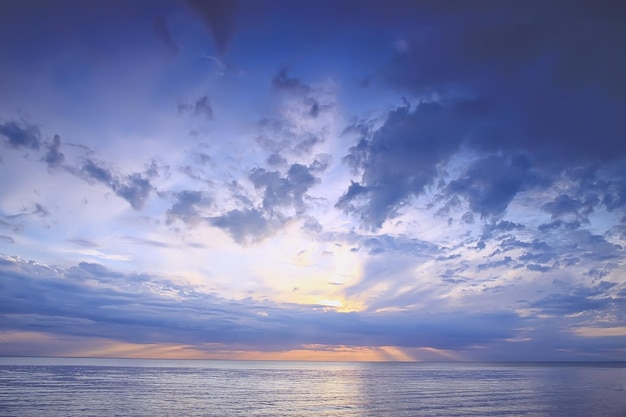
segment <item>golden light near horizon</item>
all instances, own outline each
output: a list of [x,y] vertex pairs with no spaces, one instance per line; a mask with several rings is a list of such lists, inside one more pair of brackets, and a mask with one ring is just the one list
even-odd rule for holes
[[[410,348],[394,346],[355,346],[311,344],[292,349],[267,351],[239,349],[220,344],[189,345],[172,343],[133,343],[101,338],[88,338],[77,336],[58,336],[41,332],[6,332],[3,336],[3,343],[19,346],[37,341],[42,347],[48,345],[56,347],[53,356],[64,357],[122,358],[219,360],[267,360],[353,362],[407,362],[441,360],[448,361],[458,361],[466,359],[457,353],[429,347]],[[23,351],[30,356],[40,356],[43,351]]]
[[348,299],[345,293],[347,288],[358,283],[362,279],[363,269],[363,260],[361,255],[352,251],[349,245],[331,246],[318,242],[304,240],[300,237],[282,235],[261,243],[258,247],[250,248],[250,255],[259,258],[261,265],[254,270],[263,286],[259,291],[268,293],[276,300],[304,305],[320,305],[343,312],[362,310],[365,306],[362,299]]

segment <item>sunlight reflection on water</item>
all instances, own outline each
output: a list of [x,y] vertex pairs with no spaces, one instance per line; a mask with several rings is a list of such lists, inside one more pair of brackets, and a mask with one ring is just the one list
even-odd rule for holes
[[0,358],[0,408],[3,416],[34,416],[49,415],[82,416],[120,415],[129,416],[160,416],[177,415],[200,416],[513,416],[623,417],[626,413],[626,368],[622,366],[558,366],[542,364],[403,363],[344,363],[197,361],[22,358]]

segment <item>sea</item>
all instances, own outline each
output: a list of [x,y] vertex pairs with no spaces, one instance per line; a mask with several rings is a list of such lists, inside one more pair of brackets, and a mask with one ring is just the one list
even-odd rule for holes
[[273,416],[332,417],[365,416],[425,416],[626,417],[626,363],[384,363],[336,362],[234,361],[63,358],[5,358],[0,358],[0,417],[54,416],[58,417],[87,416],[245,416],[268,417]]

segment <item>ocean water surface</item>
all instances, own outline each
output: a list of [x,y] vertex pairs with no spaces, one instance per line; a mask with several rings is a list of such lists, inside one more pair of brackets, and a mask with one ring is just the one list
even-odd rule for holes
[[308,416],[346,417],[351,416],[475,416],[626,417],[626,363],[339,363],[116,359],[0,358],[0,416],[85,416]]

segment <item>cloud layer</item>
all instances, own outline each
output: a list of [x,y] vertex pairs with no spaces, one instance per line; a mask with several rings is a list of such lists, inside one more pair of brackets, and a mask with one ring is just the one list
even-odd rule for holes
[[[626,269],[626,113],[624,8],[616,1],[484,2],[479,6],[453,2],[328,1],[316,6],[291,2],[204,2],[171,0],[142,6],[99,3],[93,8],[71,1],[66,8],[1,6],[0,45],[0,284],[0,323],[17,339],[0,344],[0,354],[17,354],[16,346],[46,355],[46,348],[29,341],[27,334],[45,336],[55,354],[75,354],[98,338],[112,343],[183,345],[208,357],[230,349],[239,352],[277,352],[396,347],[408,355],[426,347],[444,358],[516,360],[623,359],[626,285],[622,271]],[[62,337],[75,339],[76,347],[66,350]]]

